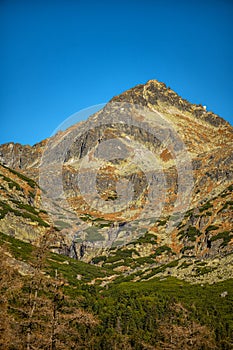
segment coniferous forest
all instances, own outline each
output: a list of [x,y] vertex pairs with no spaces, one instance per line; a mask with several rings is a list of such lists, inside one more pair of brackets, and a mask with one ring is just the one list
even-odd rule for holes
[[[135,283],[129,282],[121,277],[116,280],[108,286],[93,285],[89,281],[110,275],[112,271],[52,253],[46,248],[51,242],[44,238],[40,241],[40,246],[36,248],[31,245],[5,235],[1,233],[1,257],[0,280],[1,301],[0,322],[1,337],[0,344],[0,349],[94,349],[128,349],[201,349],[206,350],[215,349],[232,350],[232,331],[233,327],[232,314],[232,296],[225,292],[233,289],[233,280],[216,283],[211,285],[192,285],[184,281],[169,277],[162,279],[155,278],[145,282]],[[31,271],[24,272],[24,261],[30,266]],[[78,274],[85,274],[85,280],[76,279]],[[14,257],[23,266],[15,266]],[[48,237],[52,238],[52,232]]]

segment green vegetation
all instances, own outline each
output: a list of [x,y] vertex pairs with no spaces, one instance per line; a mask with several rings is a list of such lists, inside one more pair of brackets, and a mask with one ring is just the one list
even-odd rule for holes
[[[119,261],[123,261],[121,260],[125,261],[120,264],[122,265],[129,265],[132,261],[132,255],[135,254],[139,256],[139,253],[134,249],[128,249],[120,248],[115,251],[112,251],[110,255],[107,258],[105,262],[105,263],[110,264],[114,263],[114,264]],[[114,265],[115,268],[118,265]]]
[[162,226],[166,225],[167,221],[168,220],[158,220],[158,226]]
[[183,262],[182,263],[179,267],[178,265],[178,269],[184,269],[190,266],[191,264],[192,266],[192,263],[188,263],[185,261]]
[[8,204],[2,201],[0,201],[0,219],[3,219],[6,215],[8,212],[13,210]]
[[27,212],[23,212],[15,211],[14,212],[15,215],[23,217],[32,220],[30,221],[38,222],[38,223],[40,226],[49,227],[50,225],[38,216],[33,215]]
[[[170,277],[163,281],[156,279],[146,282],[134,283],[125,283],[112,287],[106,295],[109,296],[107,300],[104,298],[102,303],[106,306],[110,304],[111,310],[105,309],[105,319],[109,319],[108,315],[109,311],[111,315],[116,321],[119,316],[119,310],[121,310],[123,316],[126,312],[127,316],[131,312],[130,320],[138,332],[140,328],[144,329],[140,322],[150,325],[152,339],[156,338],[154,330],[157,329],[155,321],[163,317],[173,317],[169,310],[172,302],[181,303],[190,313],[190,317],[194,319],[198,319],[202,324],[206,324],[214,330],[215,334],[215,338],[218,342],[218,349],[230,349],[230,336],[233,325],[233,321],[231,315],[233,297],[223,299],[219,295],[225,290],[232,291],[233,284],[232,280],[216,284],[211,286],[207,285],[202,286],[198,285],[190,285],[184,282],[176,280],[175,278]],[[118,303],[110,302],[109,298],[113,299],[117,298],[120,303],[120,307],[118,307]],[[142,310],[137,314],[135,314],[137,310]],[[143,317],[145,314],[146,320]]]
[[100,228],[109,227],[113,224],[110,222],[104,221],[106,222],[101,222],[96,225]]
[[94,219],[93,218],[91,215],[87,214],[83,214],[79,216],[81,220],[85,221],[89,221]]
[[20,185],[8,177],[7,177],[2,174],[0,174],[0,175],[4,180],[5,181],[7,182],[10,189],[11,189],[15,188],[16,190],[21,191],[22,189]]
[[[164,245],[157,248],[154,253],[149,256],[144,257],[140,257],[140,256],[136,249],[128,249],[120,248],[115,251],[112,251],[110,255],[108,256],[104,262],[104,264],[114,264],[114,267],[123,265],[128,266],[134,267],[139,266],[146,264],[151,264],[155,262],[155,258],[160,255],[164,253],[172,253],[172,249],[169,247],[165,245]],[[145,236],[141,237],[136,241],[130,244],[137,244],[139,241],[139,244],[146,243],[155,243],[154,240],[155,238],[156,240],[156,236],[152,234],[146,234]],[[135,257],[135,255],[139,257]],[[134,253],[134,258],[133,256]]]
[[141,245],[146,243],[150,243],[155,244],[157,241],[157,236],[153,234],[147,233],[146,234],[138,238],[135,242],[129,244],[137,244]]
[[233,201],[226,201],[222,207],[218,212],[218,213],[224,210],[225,208],[226,210],[229,206],[232,211],[233,207]]
[[38,186],[35,181],[20,173],[14,170],[3,165],[2,166],[15,175],[17,175],[17,177],[28,183],[29,186],[33,188],[39,187]]
[[196,241],[196,238],[202,234],[197,228],[193,226],[189,226],[188,229],[184,230],[182,230],[178,233],[179,239],[181,239],[185,237],[189,239],[188,240],[192,242]]
[[176,267],[178,265],[179,261],[180,260],[175,260],[171,262],[170,263],[161,265],[155,268],[152,268],[150,273],[145,275],[146,276],[142,279],[146,280],[154,278],[156,278],[156,274],[163,272],[168,268]]
[[81,220],[86,222],[90,222],[96,226],[100,228],[106,227],[110,227],[112,224],[112,222],[111,221],[107,221],[103,218],[94,217],[89,214],[82,214],[79,216]]
[[221,232],[214,236],[212,236],[210,240],[213,241],[211,242],[221,239],[224,241],[221,244],[222,247],[226,246],[230,241],[233,237],[233,233],[229,231],[224,231],[222,232]]
[[35,198],[35,192],[31,191],[29,191],[29,193],[30,197]]
[[[44,265],[44,269],[47,274],[51,274],[54,269],[57,269],[62,274],[64,279],[71,285],[77,284],[77,274],[83,275],[83,281],[89,282],[94,278],[100,277],[104,277],[111,273],[106,270],[101,270],[98,266],[87,264],[83,262],[72,259],[66,256],[48,252],[46,261]],[[0,232],[0,244],[1,246],[7,243],[10,252],[19,260],[24,261],[30,263],[33,259],[33,255],[36,255],[38,248],[33,246],[30,244]]]
[[209,209],[213,207],[213,203],[212,205],[209,201],[207,202],[203,205],[204,206],[199,207],[200,212],[202,212]]
[[92,260],[92,261],[94,264],[98,264],[100,262],[105,262],[107,260],[107,256],[96,256],[98,257],[94,257]]
[[165,265],[167,269],[168,268],[174,267],[178,266],[179,262],[179,259],[175,260],[174,260],[169,263]]
[[[106,267],[102,268],[74,260],[64,256],[48,252],[42,269],[51,276],[49,279],[45,277],[38,282],[37,277],[14,276],[15,288],[19,285],[23,285],[23,289],[17,294],[11,289],[11,298],[7,299],[6,289],[0,284],[1,295],[7,303],[7,311],[3,310],[4,304],[0,303],[3,318],[13,322],[14,328],[23,321],[26,326],[28,312],[25,306],[30,305],[27,301],[35,285],[40,284],[38,304],[42,311],[38,307],[36,315],[31,318],[32,326],[32,334],[44,335],[40,339],[47,336],[46,327],[50,327],[51,318],[49,309],[46,305],[59,312],[59,324],[62,328],[63,341],[67,341],[66,349],[72,348],[72,334],[78,334],[80,348],[89,350],[128,349],[142,350],[152,348],[159,349],[182,348],[180,344],[186,344],[184,348],[188,350],[232,350],[232,341],[233,321],[232,317],[233,297],[233,279],[210,285],[193,285],[170,276],[162,280],[154,275],[179,264],[179,259],[153,269],[151,273],[144,276],[142,271],[124,277],[124,283],[121,275],[108,285],[108,288],[86,284],[94,279],[99,278],[104,278],[114,273]],[[0,245],[7,245],[10,253],[18,259],[30,263],[37,262],[34,257],[39,257],[43,250],[0,233]],[[68,315],[73,317],[72,304],[74,300],[79,301],[75,309],[82,308],[81,318],[76,322],[68,321],[69,329],[63,321],[64,317],[69,320]],[[200,262],[196,269],[201,274],[208,272],[208,267]],[[120,250],[116,252],[119,256],[131,256],[135,251]],[[25,328],[21,327],[17,332],[16,337],[26,337]],[[147,280],[139,283],[130,281],[137,275]],[[89,320],[88,315],[99,321],[93,323],[82,321],[84,317]],[[55,271],[61,276],[57,282],[51,277],[56,275]],[[190,265],[184,262],[178,268],[183,268]],[[220,297],[224,291],[228,292],[225,297]],[[21,283],[17,285],[17,278],[21,278]],[[54,309],[53,305],[59,305],[59,309]],[[12,333],[6,333],[9,340]],[[58,341],[56,349],[61,349]],[[106,257],[102,256],[101,260],[105,261]],[[64,338],[67,333],[68,337]]]
[[15,258],[24,261],[30,261],[34,248],[31,244],[24,242],[20,240],[4,234],[1,231],[0,233],[0,244],[1,246],[5,244],[9,247],[10,252],[12,253]]
[[193,209],[191,209],[186,212],[184,217],[186,218],[190,216],[191,216],[192,212],[193,214]]
[[185,251],[194,249],[194,245],[190,246],[185,246],[181,249],[181,253],[184,254],[185,252]]
[[33,207],[31,205],[22,203],[16,200],[10,200],[15,204],[16,204],[19,209],[23,209],[33,214],[38,215],[39,212]]
[[172,252],[171,248],[165,245],[158,247],[155,251],[155,253],[151,256],[155,257],[160,255],[165,252],[170,252],[168,253]]
[[207,227],[206,232],[211,232],[209,231],[217,230],[219,227],[215,225],[211,225]]
[[224,198],[230,194],[225,192],[220,195],[223,199]]
[[154,257],[149,256],[147,257],[142,257],[134,259],[134,262],[137,263],[135,264],[139,266],[147,264],[151,264],[155,262],[155,261]]
[[[18,206],[21,205],[23,209],[30,210],[28,211],[20,211],[16,209],[14,209],[7,203],[3,201],[0,201],[0,219],[3,219],[6,215],[8,212],[12,212],[14,215],[23,217],[32,221],[37,222],[40,226],[49,227],[49,224],[47,223],[39,217],[37,211],[32,207],[28,205],[22,204],[17,204]],[[36,214],[37,215],[32,214],[32,212]]]
[[203,275],[208,273],[214,270],[215,268],[216,270],[216,268],[208,266],[203,266],[205,267],[198,266],[196,269],[197,276],[198,275]]

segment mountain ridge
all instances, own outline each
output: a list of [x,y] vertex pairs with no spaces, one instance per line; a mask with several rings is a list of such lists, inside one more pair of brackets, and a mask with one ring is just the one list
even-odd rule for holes
[[[232,252],[232,234],[233,230],[231,201],[232,195],[233,168],[232,143],[233,129],[230,124],[202,106],[189,103],[164,84],[150,79],[146,84],[137,86],[115,97],[100,111],[89,117],[88,122],[82,122],[56,134],[52,138],[44,140],[32,146],[9,143],[0,146],[0,160],[5,167],[13,168],[17,172],[22,173],[38,183],[40,175],[40,165],[49,143],[59,153],[59,149],[70,135],[74,135],[74,140],[65,156],[62,166],[62,174],[63,188],[68,204],[79,220],[75,220],[71,214],[57,208],[57,215],[43,214],[42,218],[50,226],[57,227],[62,241],[56,243],[57,251],[85,261],[98,261],[102,264],[108,263],[110,253],[118,261],[118,250],[107,253],[112,244],[123,246],[123,252],[131,241],[124,241],[128,235],[135,242],[145,235],[152,235],[154,241],[149,250],[145,242],[143,250],[136,242],[136,251],[142,262],[144,258],[154,264],[168,263],[184,256],[184,249],[192,256],[199,260],[206,256],[214,258],[220,254],[224,256]],[[119,176],[133,183],[135,200],[133,206],[124,211],[111,214],[100,213],[83,200],[76,182],[76,178],[83,160],[88,155],[94,154],[102,143],[115,139],[121,139],[126,135],[133,143],[135,149],[140,141],[158,156],[162,167],[166,182],[166,201],[161,217],[149,216],[136,219],[146,199],[148,189],[147,176],[136,167],[130,168],[127,163],[108,161],[97,175],[97,188],[105,205],[113,205],[117,197],[116,186]],[[173,206],[177,199],[178,177],[174,155],[162,142],[147,131],[131,125],[121,125],[117,128],[111,115],[112,111],[133,106],[144,106],[151,114],[156,110],[167,120],[186,147],[191,161],[193,186],[190,196],[190,204],[179,223]],[[7,220],[13,220],[11,231],[19,239],[18,219],[13,219],[18,203],[10,202],[11,213],[0,221],[0,229],[11,235],[7,225]],[[56,181],[57,175],[56,171],[49,168],[45,172],[45,183]],[[133,264],[134,256],[128,252],[130,260],[120,259],[119,268],[128,269],[128,264]],[[43,210],[42,193],[38,186],[36,205]],[[103,126],[95,124],[100,116],[104,122]],[[9,184],[2,178],[3,185],[10,191]],[[123,142],[117,147],[129,147],[129,144]],[[168,225],[174,225],[171,232],[168,232]],[[36,216],[35,222],[40,226],[40,219]],[[45,229],[39,228],[39,236]],[[103,260],[99,260],[98,256],[104,256]],[[160,246],[162,251],[158,256]],[[28,205],[34,204],[23,201]],[[90,124],[93,129],[88,129]],[[126,170],[122,169],[126,164]]]

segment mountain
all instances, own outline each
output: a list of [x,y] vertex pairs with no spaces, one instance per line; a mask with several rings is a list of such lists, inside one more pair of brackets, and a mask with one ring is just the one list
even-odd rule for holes
[[[233,230],[232,215],[233,204],[232,199],[232,144],[233,128],[224,120],[200,105],[194,105],[183,99],[164,84],[152,79],[144,85],[139,85],[115,97],[99,112],[93,115],[85,122],[81,122],[58,134],[31,147],[11,143],[0,146],[1,163],[2,199],[1,203],[3,212],[0,227],[3,232],[34,243],[47,225],[53,225],[61,233],[56,246],[59,251],[85,261],[97,261],[102,265],[113,259],[118,266],[118,248],[131,258],[128,267],[123,258],[120,268],[131,271],[131,265],[142,266],[146,260],[146,266],[155,265],[189,256],[198,259],[226,256],[232,252],[232,234]],[[109,258],[109,248],[113,249],[110,254],[113,258]],[[31,220],[30,215],[36,216]],[[151,192],[155,193],[152,199]]]
[[[144,85],[139,85],[115,97],[99,112],[93,115],[85,122],[79,123],[31,147],[11,143],[2,145],[0,149],[2,176],[13,176],[12,181],[20,174],[28,176],[39,184],[35,201],[36,211],[40,217],[60,231],[62,245],[58,241],[59,250],[74,257],[89,261],[101,255],[104,263],[109,253],[109,248],[120,246],[122,251],[127,250],[133,240],[135,252],[132,256],[132,261],[142,261],[146,256],[146,261],[155,264],[189,256],[199,259],[228,255],[232,250],[232,181],[233,177],[232,164],[232,152],[233,128],[224,120],[201,105],[194,105],[183,99],[164,84],[152,79]],[[11,211],[11,225],[7,228],[9,217],[4,217],[0,222],[0,229],[9,234],[25,239],[18,224],[19,218]],[[36,230],[41,230],[40,222],[34,220],[34,239],[28,238],[31,242],[36,241]],[[33,205],[33,197],[21,199],[23,204]],[[15,211],[17,206],[9,197],[11,206]],[[143,245],[141,241],[145,234],[149,237]],[[90,162],[87,158],[96,157],[97,161]],[[16,188],[14,201],[19,201]],[[30,219],[24,220],[27,227]],[[123,262],[122,268],[129,269]],[[154,190],[154,198],[149,197]],[[157,253],[162,246],[162,254]],[[110,255],[118,254],[118,249]],[[95,155],[102,151],[101,157]],[[48,213],[42,215],[40,210]]]
[[113,98],[103,109],[91,116],[84,122],[80,122],[33,146],[10,143],[0,146],[0,291],[4,302],[0,302],[0,328],[1,332],[0,345],[3,349],[106,349],[214,349],[231,350],[233,342],[232,338],[233,222],[233,127],[204,106],[189,103],[165,85],[155,80],[150,80],[144,85],[139,85]]

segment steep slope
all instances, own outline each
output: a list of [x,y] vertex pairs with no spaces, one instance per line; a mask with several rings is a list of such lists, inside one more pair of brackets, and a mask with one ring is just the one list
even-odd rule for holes
[[11,236],[35,243],[39,240],[40,236],[44,234],[49,225],[49,219],[47,214],[39,208],[40,191],[38,185],[33,180],[28,178],[22,174],[4,166],[0,165],[0,231],[4,232]]
[[[230,157],[231,153],[233,138],[233,130],[229,123],[215,114],[206,110],[206,107],[199,105],[192,104],[182,98],[164,84],[152,79],[144,85],[139,85],[113,98],[109,103],[131,103],[137,106],[145,106],[149,109],[159,111],[172,122],[172,126],[176,129],[184,142],[188,150],[193,156],[204,157],[204,154],[222,149],[222,157],[226,156]],[[33,146],[10,143],[6,144],[0,146],[0,162],[5,165],[14,169],[21,169],[21,171],[29,174],[33,179],[33,171],[38,169],[42,156],[47,144],[48,140],[45,140]],[[99,139],[96,129],[93,129],[93,134],[88,136],[84,141],[82,153],[74,149],[76,157],[82,157],[85,152]],[[230,174],[227,175],[232,178],[231,166],[232,162],[232,158],[226,159]],[[68,131],[60,133],[54,138],[59,142]],[[222,166],[219,163],[220,159],[214,160],[211,156],[212,164]],[[95,126],[95,115],[90,118]],[[149,136],[145,134],[141,136],[146,138]],[[84,123],[77,123],[78,127]],[[209,160],[208,167],[212,165]],[[73,130],[73,126],[67,131]],[[71,150],[68,156],[72,156]]]
[[[202,106],[192,104],[182,98],[164,84],[152,79],[144,85],[139,85],[115,97],[99,112],[92,116],[85,122],[77,124],[47,140],[33,146],[24,146],[10,143],[0,147],[1,162],[5,165],[25,174],[38,182],[42,190],[36,201],[36,213],[49,225],[58,227],[61,243],[60,251],[76,258],[100,264],[114,264],[114,268],[128,273],[136,278],[135,271],[139,274],[146,269],[148,273],[157,274],[161,265],[180,259],[192,259],[196,261],[230,256],[233,250],[232,193],[233,169],[233,128],[225,121]],[[30,206],[29,199],[20,198],[17,187],[14,195],[4,179],[2,195],[10,204],[11,211],[0,220],[0,227],[3,232],[28,240],[17,227],[18,221],[14,225],[13,231],[9,231],[8,219],[17,217],[17,200]],[[3,175],[9,177],[18,175],[5,167],[1,167]],[[41,229],[39,221],[35,220],[35,238]],[[185,260],[179,260],[176,266],[168,266],[168,268],[180,266]],[[42,218],[41,209],[48,213]],[[229,278],[230,274],[224,272],[225,278]],[[26,225],[33,226],[26,218]]]

